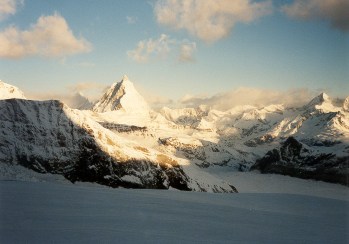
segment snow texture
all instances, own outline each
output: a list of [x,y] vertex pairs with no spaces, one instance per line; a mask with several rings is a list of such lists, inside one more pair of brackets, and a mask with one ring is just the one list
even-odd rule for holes
[[0,215],[0,243],[107,243],[111,242],[124,243],[348,243],[348,210],[349,202],[327,198],[288,194],[263,193],[227,194],[209,194],[175,191],[110,189],[93,186],[76,186],[37,182],[24,182],[0,181],[1,202]]

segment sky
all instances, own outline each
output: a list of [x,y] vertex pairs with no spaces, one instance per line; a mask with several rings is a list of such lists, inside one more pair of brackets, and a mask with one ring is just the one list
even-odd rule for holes
[[0,0],[0,80],[20,87],[28,97],[42,99],[61,97],[63,100],[79,90],[92,100],[97,98],[105,87],[121,79],[125,73],[148,101],[154,104],[175,102],[194,106],[198,101],[203,103],[219,99],[233,104],[246,103],[250,100],[257,102],[283,102],[285,98],[299,102],[323,91],[334,97],[345,97],[349,95],[349,38],[349,2],[345,0],[255,0],[152,0],[148,1],[130,0],[35,0]]

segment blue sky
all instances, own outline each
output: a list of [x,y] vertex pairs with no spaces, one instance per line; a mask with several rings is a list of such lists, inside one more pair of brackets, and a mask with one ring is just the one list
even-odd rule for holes
[[[24,1],[0,0],[0,41],[8,43],[0,49],[0,79],[17,86],[26,92],[47,94],[72,92],[80,88],[87,93],[120,80],[125,73],[146,94],[152,96],[167,97],[176,100],[186,95],[199,96],[208,96],[244,87],[285,92],[289,90],[302,89],[316,92],[324,90],[333,96],[349,96],[349,62],[348,17],[338,10],[349,5],[343,0],[269,1],[236,0],[237,6],[229,0],[219,0],[220,6],[210,6],[211,0],[202,1],[190,0],[192,5],[184,6],[182,1],[177,1],[99,0]],[[48,30],[58,32],[55,34],[41,34]],[[217,18],[210,23],[210,13]],[[10,34],[9,28],[15,29],[16,34]],[[208,24],[216,24],[214,28],[208,28]],[[171,20],[172,15],[178,16],[175,21]],[[15,6],[7,9],[1,5]]]

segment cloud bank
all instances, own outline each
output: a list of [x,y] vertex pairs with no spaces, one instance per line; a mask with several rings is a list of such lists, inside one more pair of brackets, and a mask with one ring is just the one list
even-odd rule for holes
[[321,20],[329,22],[334,28],[339,29],[343,31],[349,31],[349,0],[295,0],[292,4],[286,5],[281,9],[289,16],[296,19],[306,20]]
[[212,96],[196,95],[185,95],[179,102],[185,106],[196,107],[200,105],[207,105],[215,109],[223,111],[230,109],[236,106],[243,105],[253,105],[258,107],[273,104],[283,104],[289,107],[297,107],[302,105],[309,101],[314,97],[314,93],[313,93],[306,89],[297,89],[285,91],[281,91],[262,89],[242,87],[235,90],[232,90],[224,93],[220,93]]
[[20,30],[16,27],[12,26],[5,29],[4,31],[0,32],[0,58],[6,58],[15,59],[37,55],[47,57],[63,57],[83,52],[87,52],[91,50],[91,44],[84,39],[75,37],[64,18],[58,14],[55,14],[51,16],[41,16],[35,24],[31,26],[29,30]]
[[17,9],[17,7],[23,4],[23,0],[0,0],[0,21],[6,19],[8,16],[13,15],[16,13]]
[[183,29],[187,31],[191,34],[207,42],[213,42],[225,37],[230,33],[236,23],[249,23],[272,12],[272,0],[254,2],[247,0],[188,0],[184,1],[178,0],[158,0],[155,5],[154,10],[156,17],[158,23],[178,30]]
[[136,48],[127,52],[128,57],[134,61],[140,63],[145,63],[152,59],[163,59],[168,57],[171,52],[176,56],[178,61],[183,62],[189,62],[194,60],[193,56],[196,49],[196,43],[185,40],[180,41],[172,38],[165,34],[161,34],[159,38],[155,40],[151,38],[146,40],[139,41]]

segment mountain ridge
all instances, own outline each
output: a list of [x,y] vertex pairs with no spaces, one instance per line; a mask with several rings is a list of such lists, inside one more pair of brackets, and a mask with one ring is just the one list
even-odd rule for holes
[[[99,146],[80,150],[86,153],[94,160],[87,160],[91,167],[103,169],[97,180],[107,185],[111,183],[104,178],[111,174],[118,175],[107,170],[106,166],[125,172],[115,161],[110,165],[109,157],[114,155],[122,161],[127,162],[131,169],[124,176],[133,187],[149,187],[156,181],[156,186],[162,188],[165,181],[166,188],[171,186],[165,178],[179,179],[189,189],[204,191],[230,192],[235,190],[216,178],[215,171],[240,171],[259,170],[263,173],[281,173],[280,168],[271,166],[288,162],[289,172],[294,172],[298,169],[308,172],[315,159],[320,159],[314,172],[324,175],[330,172],[328,177],[321,177],[307,173],[310,178],[349,185],[344,179],[349,176],[343,165],[349,162],[349,128],[348,97],[343,103],[342,107],[335,106],[327,94],[322,93],[303,106],[296,108],[288,108],[281,105],[270,105],[259,108],[252,106],[239,106],[223,112],[206,107],[177,109],[164,108],[157,112],[151,110],[129,79],[125,76],[121,81],[113,84],[91,110],[82,111],[71,109],[63,103],[56,104],[54,110],[60,106],[79,123],[85,132],[92,135],[92,140]],[[33,132],[41,126],[28,127],[38,115],[41,106],[12,101],[18,111],[28,111],[23,117],[22,126],[29,128],[17,137],[18,142],[29,139],[39,143],[41,132]],[[9,141],[14,136],[6,137],[12,130],[10,125],[19,119],[16,114],[8,115],[14,108],[2,102],[3,110],[0,120],[0,131]],[[271,161],[266,159],[273,152],[282,152],[284,145],[293,140],[307,148],[307,153],[294,155],[288,154],[278,160]],[[55,136],[47,144],[54,143],[63,155],[67,155],[69,150],[57,146],[62,138],[58,124],[52,125],[52,120],[60,120],[57,115],[45,117],[43,122],[53,126],[45,129]],[[35,155],[29,153],[31,147],[27,145],[20,158],[28,164],[35,164]],[[0,157],[6,158],[14,154],[5,144],[0,144]],[[80,170],[86,172],[90,171],[79,157],[87,158],[75,153],[76,157],[69,167],[75,164],[84,166]],[[144,174],[147,168],[153,169],[152,184],[145,183]],[[54,162],[60,156],[51,154],[44,159],[49,162]],[[77,180],[97,179],[89,173],[87,178],[75,177],[70,179]],[[92,150],[98,155],[101,148],[103,157],[94,156],[88,152]],[[269,167],[259,167],[261,160],[269,164]],[[176,162],[173,170],[166,164]],[[160,181],[156,180],[155,175],[163,175]],[[325,167],[327,171],[315,171]],[[303,176],[292,173],[291,176],[301,177]],[[117,179],[119,187],[123,180]],[[21,143],[13,141],[13,146]],[[45,108],[42,114],[48,114]],[[39,164],[36,170],[44,166]],[[57,166],[49,167],[50,171]],[[62,125],[62,130],[68,130]],[[163,164],[158,160],[168,162]]]

